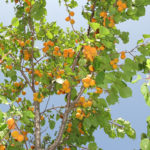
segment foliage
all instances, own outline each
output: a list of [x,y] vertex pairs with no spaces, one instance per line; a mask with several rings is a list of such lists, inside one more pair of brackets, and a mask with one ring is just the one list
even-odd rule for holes
[[[117,0],[103,0],[99,1],[95,0],[88,0],[81,13],[88,23],[87,31],[85,30],[77,31],[74,26],[75,22],[74,17],[75,13],[72,9],[78,6],[77,0],[59,0],[60,5],[64,3],[68,12],[68,16],[63,20],[70,22],[71,28],[66,31],[59,27],[56,22],[47,23],[46,18],[47,13],[46,6],[46,0],[11,0],[15,5],[15,16],[7,27],[0,23],[0,68],[4,78],[4,82],[0,84],[0,103],[9,106],[8,111],[4,112],[0,111],[0,149],[5,149],[6,145],[8,150],[19,149],[19,150],[30,149],[65,150],[75,150],[86,147],[88,144],[88,149],[96,150],[98,147],[94,139],[93,132],[98,128],[103,129],[110,138],[114,138],[118,137],[122,138],[126,135],[134,139],[136,136],[135,130],[131,127],[130,123],[121,118],[116,119],[112,119],[109,107],[117,103],[120,97],[125,98],[132,96],[132,89],[126,84],[132,81],[133,76],[139,71],[147,74],[149,70],[149,60],[146,59],[150,54],[150,43],[146,40],[150,38],[148,34],[143,35],[143,39],[139,40],[134,48],[128,51],[123,49],[117,51],[116,47],[122,39],[123,43],[129,43],[129,33],[117,29],[116,25],[130,19],[136,20],[145,15],[145,7],[150,4],[150,0]],[[64,100],[60,98],[64,105],[56,106],[51,106],[48,104],[49,98],[53,95],[59,96],[64,94]],[[142,87],[142,92],[148,105],[150,105],[146,87],[144,83]],[[47,125],[49,123],[49,127],[44,136],[41,136],[41,132]],[[40,41],[43,45],[37,48],[35,44]],[[149,143],[147,139],[141,142],[141,146],[147,142],[149,148]],[[46,105],[44,111],[40,110],[41,105]],[[30,89],[30,98],[26,97]],[[133,53],[137,50],[137,54]],[[53,136],[53,131],[56,131]]]

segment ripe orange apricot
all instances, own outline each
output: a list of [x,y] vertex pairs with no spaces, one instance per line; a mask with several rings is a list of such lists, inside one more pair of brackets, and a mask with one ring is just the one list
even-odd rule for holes
[[67,132],[70,133],[72,129],[69,127],[68,129],[67,127]]
[[22,91],[22,95],[26,95],[26,91]]
[[112,69],[117,69],[117,65],[115,64],[114,63],[112,67],[114,68]]
[[89,69],[92,73],[94,71],[94,67],[91,65],[90,64]]
[[24,41],[20,41],[20,43],[19,43],[21,47],[24,47],[25,45]]
[[95,18],[93,18],[92,17],[91,22],[97,22]]
[[72,128],[70,127],[72,127],[72,123],[70,122],[68,125],[68,127]]
[[123,11],[123,7],[120,7],[119,5],[118,10],[120,12],[122,12]]
[[37,81],[35,81],[35,85],[39,85],[39,82]]
[[70,22],[70,17],[69,16],[64,19],[68,22],[69,20]]
[[88,101],[87,103],[90,108],[92,105],[92,101]]
[[0,150],[5,150],[6,147],[4,145],[0,145]]
[[71,24],[74,24],[75,22],[74,18],[73,20],[72,18],[70,21]]
[[78,118],[82,115],[80,113],[76,113],[76,118]]
[[95,86],[96,82],[95,84],[95,80],[91,80],[90,83],[91,86]]
[[77,113],[80,113],[80,115],[82,111],[79,107],[77,110]]
[[14,139],[18,139],[17,138],[19,134],[20,133],[16,130],[12,132],[11,135]]
[[70,16],[74,16],[74,12],[72,11],[68,14],[70,14]]
[[7,121],[8,126],[8,130],[9,128],[10,130],[15,128],[15,120],[13,118],[9,118]]
[[20,133],[17,137],[18,142],[22,142],[24,140],[24,136],[21,134]]
[[122,5],[122,1],[120,0],[117,1],[117,6],[121,6]]
[[115,58],[114,61],[114,63],[118,63],[119,62],[118,58]]

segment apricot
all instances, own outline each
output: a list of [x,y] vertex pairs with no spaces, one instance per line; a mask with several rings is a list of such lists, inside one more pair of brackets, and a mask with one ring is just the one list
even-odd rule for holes
[[79,107],[77,110],[77,113],[80,113],[80,115],[82,111]]
[[78,118],[82,115],[80,113],[76,113],[76,118]]
[[26,95],[26,91],[22,91],[22,95]]
[[73,20],[72,18],[70,21],[71,24],[74,24],[75,22],[74,18]]
[[112,69],[117,69],[117,65],[115,64],[114,63],[112,67],[114,68]]
[[4,145],[0,145],[0,150],[5,150],[6,147]]
[[7,121],[8,127],[10,130],[15,128],[15,120],[13,118],[9,118]]
[[70,17],[69,16],[64,19],[68,22],[69,20],[70,22]]
[[39,82],[37,81],[35,81],[35,85],[39,85]]
[[19,97],[16,102],[18,103],[23,99]]
[[90,64],[89,69],[92,73],[94,71],[94,67],[91,65]]
[[70,122],[68,125],[68,127],[72,127],[72,123]]
[[11,135],[14,139],[18,139],[17,138],[19,134],[20,133],[16,130],[12,132]]
[[70,16],[74,16],[74,12],[72,11],[68,14],[70,14]]
[[24,140],[24,136],[21,134],[20,133],[17,137],[17,140],[18,142],[22,142]]

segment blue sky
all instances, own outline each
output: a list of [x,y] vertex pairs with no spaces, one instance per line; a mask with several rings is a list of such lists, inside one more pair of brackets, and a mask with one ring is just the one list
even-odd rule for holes
[[[134,149],[139,150],[140,136],[142,132],[146,131],[146,119],[150,114],[150,108],[146,105],[143,97],[140,92],[140,86],[142,85],[143,81],[141,81],[136,84],[132,85],[128,85],[132,88],[133,92],[133,96],[130,98],[124,99],[120,99],[119,103],[111,107],[112,118],[115,119],[119,117],[121,117],[131,122],[132,127],[136,130],[137,134],[137,138],[135,140],[129,139],[130,138],[126,137],[123,139],[111,139],[102,131],[104,130],[99,130],[94,133],[95,135],[95,139],[98,145],[105,150],[132,150]],[[150,7],[147,7],[145,16],[140,18],[139,21],[132,21],[130,20],[124,23],[117,25],[120,30],[130,32],[130,41],[127,45],[120,44],[117,49],[125,50],[129,50],[134,47],[135,47],[137,40],[141,39],[142,38],[142,34],[150,34]],[[48,0],[47,7],[48,12],[48,16],[47,17],[48,21],[55,21],[63,28],[70,27],[69,23],[68,23],[63,20],[67,17],[68,13],[64,11],[66,10],[63,4],[60,8],[57,0]],[[4,0],[0,0],[0,22],[4,22],[4,25],[9,25],[14,15],[13,8],[13,4],[5,4]],[[74,17],[76,21],[75,25],[75,29],[79,29],[81,26],[85,28],[87,27],[86,24],[87,22],[82,18],[81,13],[82,7],[86,0],[78,0],[79,4],[78,8],[74,9],[75,13],[75,17]],[[60,97],[55,97],[55,102],[59,104],[59,101]]]

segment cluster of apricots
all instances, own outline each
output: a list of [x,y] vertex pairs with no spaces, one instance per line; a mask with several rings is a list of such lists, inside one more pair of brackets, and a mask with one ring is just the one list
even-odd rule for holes
[[106,26],[106,24],[107,12],[101,11],[103,12],[100,12],[99,16],[103,18],[103,26]]
[[58,70],[56,75],[56,79],[61,78],[61,75],[63,75],[65,71],[63,69],[59,69],[61,70]]
[[14,67],[12,65],[8,65],[4,66],[7,67],[5,68],[10,70]]
[[127,8],[127,7],[126,3],[124,3],[120,0],[117,1],[118,11],[121,12]]
[[28,68],[24,69],[27,70],[25,71],[29,73],[27,74],[32,74],[32,70],[31,70]]
[[115,23],[113,17],[110,16],[110,17],[107,16],[107,12],[103,12],[105,11],[102,12],[98,15],[101,15],[99,16],[103,18],[103,26],[106,26],[106,19],[108,19],[110,23],[107,25],[110,27],[114,27],[115,25]]
[[[76,113],[76,118],[80,120],[84,119],[82,118],[84,117],[88,118],[90,115],[90,113],[89,113],[86,115],[81,108],[77,108]],[[92,105],[92,101],[88,101],[84,103],[83,106],[83,107],[87,108],[85,107],[91,107]]]
[[123,59],[125,59],[126,58],[125,51],[122,51],[121,54],[120,58]]
[[84,96],[81,96],[78,103],[74,105],[76,106],[74,107],[81,106],[85,108],[93,106],[92,105],[92,101],[90,100],[86,101]]
[[113,17],[108,17],[108,19],[110,22],[108,25],[110,28],[115,26],[115,23]]
[[79,132],[82,134],[84,134],[84,131],[82,129],[82,125],[81,121],[78,125]]
[[24,60],[28,61],[30,59],[31,55],[28,50],[23,50],[24,58]]
[[53,47],[54,46],[54,42],[50,41],[45,42],[43,44],[44,48],[41,50],[45,53],[49,50],[50,46]]
[[82,79],[83,85],[85,88],[89,88],[91,85],[92,87],[95,86],[95,80],[91,79],[90,75],[89,77],[88,75],[87,77]]
[[18,82],[14,82],[14,86],[18,88],[21,87],[22,89],[24,85],[22,81]]
[[88,45],[86,46],[84,46],[83,53],[86,58],[87,59],[91,61],[93,61],[94,57],[97,56],[97,51],[95,47],[92,47]]
[[38,102],[41,103],[43,101],[44,97],[41,93],[39,96],[39,93],[33,93],[33,100]]
[[70,92],[70,84],[68,80],[65,80],[62,85],[62,88],[59,90],[57,92],[58,95],[68,93]]
[[58,46],[55,46],[54,48],[53,55],[57,56],[61,56],[62,55]]
[[67,132],[70,133],[72,129],[72,123],[70,123],[72,122],[68,123]]
[[96,92],[94,93],[102,94],[103,93],[103,89],[98,87],[96,87]]
[[66,57],[72,58],[74,56],[75,52],[72,48],[68,48],[70,49],[64,49],[63,54],[64,58],[68,58]]
[[25,140],[25,138],[26,136],[26,140],[28,140],[26,135],[28,134],[24,132],[25,134],[25,136],[22,134],[20,134],[18,130],[15,130],[11,132],[11,136],[16,140],[19,142],[21,142]]
[[113,69],[117,69],[118,66],[117,65],[118,61],[119,62],[118,58],[116,58],[112,60],[111,59],[110,64],[111,64]]
[[8,129],[12,130],[13,129],[16,127],[15,120],[13,118],[9,118],[7,121]]
[[34,107],[29,107],[28,110],[34,112]]
[[36,75],[40,77],[44,76],[43,75],[39,70],[35,70],[34,73]]
[[64,19],[68,22],[70,21],[71,24],[74,24],[75,22],[75,20],[70,17],[73,17],[75,13],[72,11],[70,11],[69,14],[69,16]]

